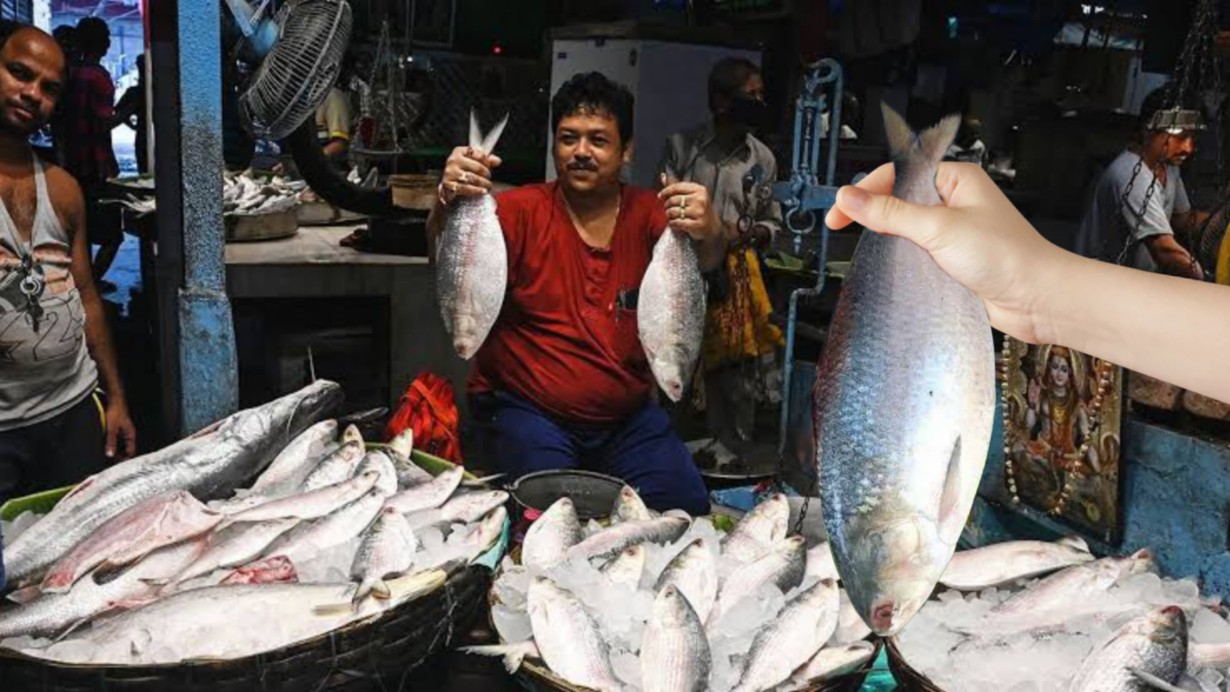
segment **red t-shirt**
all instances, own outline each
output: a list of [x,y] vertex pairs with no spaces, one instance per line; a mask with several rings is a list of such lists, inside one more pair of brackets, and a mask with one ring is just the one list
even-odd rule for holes
[[609,249],[592,248],[582,240],[567,211],[557,182],[522,186],[496,196],[497,212],[504,233],[508,256],[508,289],[499,318],[475,358],[468,387],[470,393],[500,389],[529,400],[551,416],[580,423],[601,424],[621,421],[646,403],[654,380],[639,340],[634,302],[619,308],[616,300],[622,291],[635,295],[651,257],[653,247],[666,226],[665,210],[654,191],[624,184],[620,209]]

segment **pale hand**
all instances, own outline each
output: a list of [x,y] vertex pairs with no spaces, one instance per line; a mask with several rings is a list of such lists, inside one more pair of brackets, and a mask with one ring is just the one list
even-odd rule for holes
[[1042,296],[1075,257],[1047,241],[1025,219],[979,166],[975,164],[944,162],[937,168],[936,185],[944,204],[933,207],[915,205],[890,196],[894,179],[893,164],[882,165],[855,186],[845,186],[838,192],[836,204],[825,217],[830,228],[840,229],[855,221],[874,231],[905,237],[927,250],[944,271],[984,301],[992,326],[1020,340],[1035,344],[1053,329],[1040,305]]

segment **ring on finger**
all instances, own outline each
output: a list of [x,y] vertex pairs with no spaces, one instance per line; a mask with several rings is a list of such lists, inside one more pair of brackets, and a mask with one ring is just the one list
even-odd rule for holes
[[460,174],[460,181],[463,183],[469,183],[469,171],[462,171]]
[[686,208],[688,201],[687,195],[680,195],[679,197],[678,208],[682,209]]

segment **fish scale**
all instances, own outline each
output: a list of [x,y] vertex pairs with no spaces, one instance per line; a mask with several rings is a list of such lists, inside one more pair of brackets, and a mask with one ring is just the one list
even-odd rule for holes
[[710,646],[700,619],[686,598],[673,586],[666,586],[656,597],[651,616],[643,634],[640,651],[643,692],[702,692],[707,689],[712,665]]
[[[925,250],[907,239],[870,232],[862,235],[836,308],[814,388],[814,424],[822,512],[839,574],[859,615],[878,634],[889,637],[904,627],[931,594],[953,552],[976,493],[990,440],[995,404],[993,343],[985,307],[978,298],[945,274]],[[960,121],[952,116],[917,137],[899,116],[886,107],[884,115],[896,172],[893,195],[911,203],[933,206],[941,202],[934,180],[936,168]]]
[[666,228],[654,246],[651,260],[640,285],[637,304],[638,335],[658,385],[672,401],[680,401],[685,385],[691,378],[701,348],[706,308],[705,284],[700,272],[696,251],[688,235]]
[[1167,606],[1147,613],[1126,623],[1106,642],[1096,647],[1087,657],[1070,683],[1069,692],[1144,692],[1153,688],[1139,679],[1132,671],[1137,668],[1174,686],[1187,667],[1187,626],[1184,611],[1176,606]]
[[[458,356],[466,360],[471,359],[482,345],[499,315],[507,286],[508,265],[505,241],[496,211],[498,206],[490,193],[474,198],[460,198],[446,220],[438,245],[436,261],[437,291],[441,315]],[[475,116],[471,112],[470,147],[488,154],[492,152],[508,119],[507,115],[484,139],[479,132]]]

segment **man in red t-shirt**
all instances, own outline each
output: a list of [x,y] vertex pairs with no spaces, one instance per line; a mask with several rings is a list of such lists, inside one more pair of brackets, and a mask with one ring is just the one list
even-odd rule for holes
[[[475,358],[468,389],[476,427],[507,472],[515,476],[546,469],[583,468],[618,476],[637,489],[650,507],[663,511],[676,508],[695,514],[708,513],[707,493],[690,455],[652,395],[654,382],[637,330],[637,293],[655,244],[663,232],[685,232],[696,241],[702,271],[717,266],[724,257],[728,233],[711,208],[705,187],[691,182],[669,184],[660,192],[625,184],[620,179],[621,167],[632,155],[633,95],[597,72],[572,77],[552,99],[556,182],[522,186],[495,196],[508,254],[508,286],[501,314]],[[436,238],[456,197],[488,193],[492,169],[500,164],[499,157],[458,146],[447,161],[438,200],[428,222],[429,232]]]

